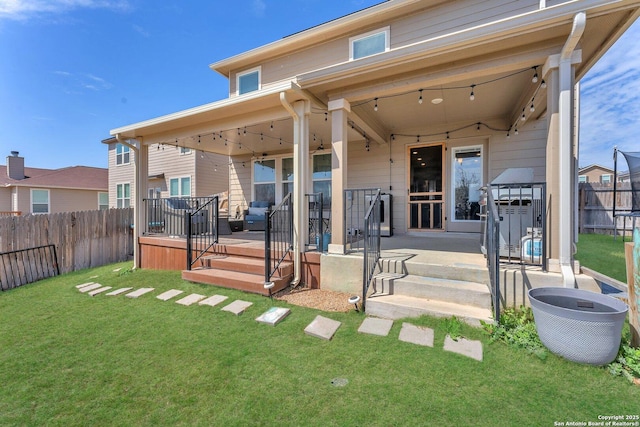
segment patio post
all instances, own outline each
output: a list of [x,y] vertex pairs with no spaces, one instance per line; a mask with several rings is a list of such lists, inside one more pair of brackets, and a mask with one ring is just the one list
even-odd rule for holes
[[346,252],[344,237],[345,238],[344,202],[343,197],[344,191],[347,187],[347,175],[348,123],[347,119],[348,115],[351,111],[350,103],[345,99],[337,99],[329,102],[328,109],[331,113],[332,127],[332,169],[331,192],[332,196],[331,211],[331,241],[328,247],[328,253],[343,254]]

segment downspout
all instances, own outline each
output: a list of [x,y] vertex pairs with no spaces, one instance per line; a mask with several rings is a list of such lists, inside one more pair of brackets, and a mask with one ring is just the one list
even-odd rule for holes
[[586,24],[586,12],[578,12],[574,17],[572,30],[561,51],[559,69],[559,111],[560,115],[559,138],[559,148],[560,182],[558,198],[560,216],[559,221],[559,263],[563,277],[564,287],[573,288],[576,282],[572,264],[572,245],[573,241],[571,221],[572,203],[572,185],[573,181],[571,172],[573,162],[572,119],[574,112],[572,106],[574,77],[572,67],[572,59],[573,53],[584,32]]
[[[291,284],[295,287],[301,282],[301,256],[299,239],[299,234],[301,222],[299,218],[300,211],[299,207],[302,206],[302,201],[298,199],[298,188],[301,184],[301,175],[300,171],[296,171],[299,159],[296,159],[294,154],[294,199],[294,213],[293,221],[294,233],[293,237],[294,257],[294,277]],[[287,99],[285,92],[280,92],[280,99],[281,103],[294,120],[294,143],[300,136],[295,134],[301,127],[301,118]]]

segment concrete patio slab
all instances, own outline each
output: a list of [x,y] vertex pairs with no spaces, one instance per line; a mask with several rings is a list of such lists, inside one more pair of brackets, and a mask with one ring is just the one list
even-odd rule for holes
[[334,335],[339,327],[341,326],[341,322],[318,315],[304,330],[306,334],[322,339],[331,340]]
[[89,292],[88,291],[88,295],[93,296],[94,296],[112,289],[112,287],[103,287],[96,289]]
[[184,305],[185,306],[189,306],[207,297],[206,296],[206,295],[195,294],[191,294],[175,302],[178,304]]
[[230,312],[236,315],[239,315],[243,313],[246,309],[252,305],[253,305],[253,303],[245,301],[240,300],[236,300],[222,308],[221,310]]
[[91,291],[102,287],[102,285],[98,283],[94,283],[83,287],[78,290],[81,291],[79,292],[86,293]]
[[116,296],[126,292],[134,288],[130,287],[126,287],[124,288],[120,288],[106,294],[108,296]]
[[87,286],[94,284],[94,282],[88,282],[74,286],[78,289],[80,289]]
[[124,296],[131,298],[137,298],[147,293],[151,292],[155,290],[155,288],[141,288],[133,292],[127,294]]
[[290,314],[291,310],[288,308],[272,307],[255,319],[255,320],[261,323],[264,323],[269,325],[274,326],[280,322],[286,317]]
[[201,301],[197,304],[202,305],[215,306],[229,298],[226,296],[218,295],[214,295]]
[[172,290],[167,291],[157,296],[156,298],[162,300],[162,301],[166,301],[178,295],[183,293],[185,291],[172,289]]
[[434,330],[430,328],[417,326],[404,322],[402,326],[399,336],[399,340],[405,342],[423,346],[434,347]]
[[384,319],[372,317],[366,317],[358,329],[358,332],[363,333],[374,335],[382,336],[386,336],[389,334],[390,330],[393,325],[393,320],[388,319]]
[[483,359],[483,351],[482,342],[473,340],[468,340],[464,338],[460,338],[456,341],[452,339],[448,334],[445,338],[444,346],[444,350],[460,354],[467,357],[480,361],[484,360]]

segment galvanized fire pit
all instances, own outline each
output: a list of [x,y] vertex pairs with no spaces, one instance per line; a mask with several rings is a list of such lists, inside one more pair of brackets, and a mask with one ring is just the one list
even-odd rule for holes
[[628,309],[625,303],[609,296],[577,289],[552,287],[530,289],[528,293],[538,333],[541,341],[551,352],[574,362],[595,365],[602,365],[612,362],[618,353],[621,340],[621,333]]

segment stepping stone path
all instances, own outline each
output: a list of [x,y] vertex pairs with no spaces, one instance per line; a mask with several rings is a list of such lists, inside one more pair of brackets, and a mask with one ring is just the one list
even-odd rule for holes
[[77,289],[80,289],[90,285],[94,284],[94,282],[86,282],[88,283],[85,283],[75,286]]
[[89,292],[88,291],[88,295],[93,296],[107,291],[113,288],[111,287],[103,287],[96,289]]
[[334,335],[339,327],[341,326],[341,322],[334,320],[319,315],[303,330],[307,334],[319,338],[327,340],[331,340]]
[[201,305],[207,305],[213,307],[228,299],[228,296],[214,295],[199,302],[198,304]]
[[185,306],[189,306],[207,297],[205,295],[195,294],[191,294],[175,302],[178,304],[184,305]]
[[270,324],[268,325],[274,326],[281,321],[292,312],[287,308],[272,307],[261,315],[256,318],[255,320],[261,323]]
[[236,315],[241,315],[246,309],[252,305],[253,305],[253,303],[245,301],[239,300],[237,300],[220,309],[223,311],[227,311],[232,313]]
[[157,296],[156,298],[162,300],[162,301],[166,301],[174,297],[183,293],[185,291],[172,289],[172,290],[167,291]]
[[434,347],[434,333],[433,329],[422,327],[416,326],[405,322],[402,326],[399,336],[399,340],[405,342],[423,346]]
[[91,291],[102,287],[102,285],[97,283],[93,283],[88,285],[81,287],[83,288],[79,288],[79,291],[83,293],[86,293]]
[[363,333],[381,336],[387,336],[389,333],[393,324],[393,320],[370,317],[367,317],[362,323],[357,332]]
[[126,292],[134,288],[130,287],[124,287],[126,288],[121,288],[113,291],[106,294],[108,296],[116,296]]
[[155,289],[153,288],[141,288],[133,292],[127,294],[124,296],[131,298],[137,298],[145,294],[153,291]]
[[460,354],[462,355],[479,361],[483,361],[483,353],[482,344],[480,341],[476,341],[468,340],[464,338],[459,338],[457,341],[452,339],[448,334],[445,338],[444,346],[444,350]]

